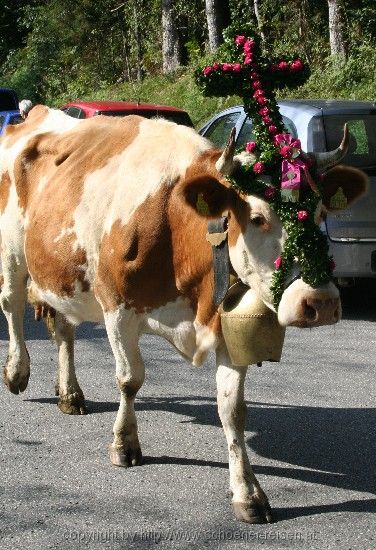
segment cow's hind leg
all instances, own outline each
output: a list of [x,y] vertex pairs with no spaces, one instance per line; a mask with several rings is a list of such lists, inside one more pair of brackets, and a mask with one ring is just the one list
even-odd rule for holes
[[228,445],[229,456],[230,488],[232,495],[232,501],[235,514],[238,520],[250,523],[263,523],[272,521],[271,509],[267,498],[260,486],[253,472],[247,454],[244,438],[244,433],[246,417],[246,407],[244,401],[244,384],[247,368],[227,366],[229,362],[226,352],[222,351],[217,352],[217,372],[218,408]]
[[74,365],[74,327],[67,321],[63,315],[57,312],[55,317],[54,330],[54,334],[58,349],[59,360],[58,377],[56,388],[56,393],[59,397],[58,406],[61,411],[67,414],[75,415],[86,414],[85,399],[82,391],[77,381]]
[[128,467],[142,464],[142,455],[138,437],[136,417],[134,407],[134,403],[137,393],[144,381],[144,366],[138,345],[140,320],[137,315],[125,310],[122,305],[117,311],[105,314],[106,327],[109,339],[116,361],[116,377],[120,392],[120,404],[113,430],[114,440],[110,448],[110,457],[112,464],[117,466]]
[[9,339],[9,348],[7,360],[4,369],[4,382],[12,393],[17,394],[24,391],[27,387],[30,373],[30,361],[24,338],[23,322],[25,309],[27,280],[28,276],[26,265],[23,258],[18,258],[10,254],[6,254],[4,249],[2,254],[3,274],[3,278],[0,299],[1,307],[8,323]]

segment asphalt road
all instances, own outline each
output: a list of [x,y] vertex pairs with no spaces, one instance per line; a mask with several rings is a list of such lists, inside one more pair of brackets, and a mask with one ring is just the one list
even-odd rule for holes
[[[255,472],[268,495],[275,514],[275,524],[252,526],[234,521],[227,491],[228,479],[226,442],[217,415],[215,399],[215,373],[213,356],[200,370],[187,365],[165,341],[152,337],[143,338],[142,347],[147,369],[147,378],[137,401],[139,429],[145,462],[143,466],[126,470],[111,466],[107,453],[118,403],[118,394],[114,378],[114,361],[102,326],[82,325],[78,331],[76,346],[77,373],[91,413],[84,417],[73,417],[62,414],[57,408],[54,392],[56,353],[42,326],[28,318],[26,330],[33,371],[27,390],[20,396],[11,395],[3,384],[0,388],[0,434],[1,440],[0,475],[0,546],[1,550],[92,549],[175,548],[179,549],[226,548],[289,548],[370,550],[376,548],[375,531],[375,403],[376,281],[373,290],[345,294],[344,321],[335,326],[309,330],[288,329],[281,363],[249,368],[246,390],[248,417],[247,441]],[[3,364],[7,353],[7,332],[2,314],[0,320],[0,354]]]

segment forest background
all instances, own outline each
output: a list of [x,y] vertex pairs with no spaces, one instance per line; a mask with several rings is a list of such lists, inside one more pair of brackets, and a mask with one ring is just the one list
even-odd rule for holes
[[291,91],[277,91],[278,98],[334,98],[375,100],[376,47],[376,0],[128,0],[124,2],[120,0],[0,0],[0,85],[15,88],[19,96],[57,107],[68,101],[87,99],[142,101],[175,105],[188,111],[193,121],[198,127],[215,112],[240,101],[238,97],[204,98],[195,84],[193,76],[195,69],[215,60],[232,61],[220,57],[224,31],[250,25],[261,35],[265,50],[272,55],[296,54],[311,65],[311,76],[305,85]]

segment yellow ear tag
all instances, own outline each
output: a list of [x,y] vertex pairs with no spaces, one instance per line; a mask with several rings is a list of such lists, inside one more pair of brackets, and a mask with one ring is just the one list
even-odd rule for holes
[[203,193],[199,193],[198,196],[196,204],[196,208],[198,213],[204,216],[210,216],[210,212],[209,207],[203,196]]
[[348,203],[347,198],[343,191],[342,187],[339,187],[335,194],[331,197],[330,202],[330,208],[336,209],[339,210],[344,209],[346,208]]

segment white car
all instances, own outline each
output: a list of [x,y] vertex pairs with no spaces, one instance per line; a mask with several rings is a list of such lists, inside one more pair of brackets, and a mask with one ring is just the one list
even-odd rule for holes
[[[325,152],[336,148],[342,139],[344,123],[347,123],[350,134],[349,150],[342,163],[359,168],[366,172],[370,181],[369,193],[352,207],[334,214],[329,214],[321,229],[328,235],[330,252],[334,259],[336,266],[334,274],[340,284],[349,285],[357,278],[376,277],[376,103],[361,101],[327,100],[280,100],[278,104],[287,130],[301,141],[302,149],[307,152]],[[212,117],[198,132],[219,147],[225,146],[231,128],[236,127],[237,148],[241,148],[245,143],[252,140],[252,122],[245,114],[243,106],[239,105],[225,110]]]

